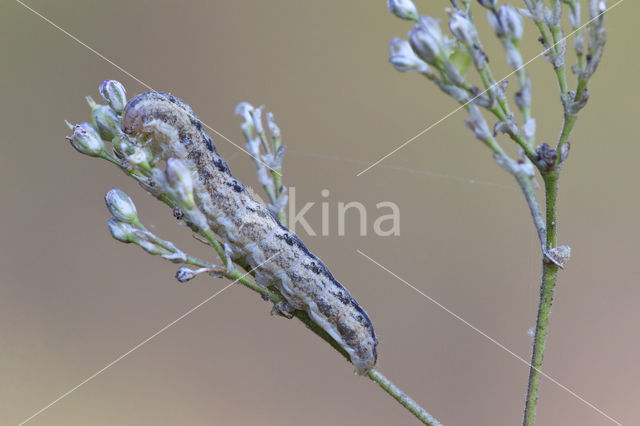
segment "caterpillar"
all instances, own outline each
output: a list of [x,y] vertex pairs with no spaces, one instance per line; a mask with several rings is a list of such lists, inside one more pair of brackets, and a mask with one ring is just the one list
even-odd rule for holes
[[274,307],[285,314],[298,310],[305,310],[311,319],[328,333],[348,353],[358,375],[364,374],[375,365],[377,358],[377,339],[370,318],[351,295],[334,277],[322,261],[308,250],[299,237],[281,224],[266,206],[254,200],[245,186],[232,175],[226,161],[217,153],[214,143],[189,105],[171,94],[153,91],[140,94],[129,101],[122,112],[121,127],[127,135],[149,137],[153,156],[163,160],[173,157],[182,160],[192,174],[196,204],[206,217],[209,225],[229,248],[232,260],[242,259],[256,270],[256,283],[265,286],[275,286],[285,298]]

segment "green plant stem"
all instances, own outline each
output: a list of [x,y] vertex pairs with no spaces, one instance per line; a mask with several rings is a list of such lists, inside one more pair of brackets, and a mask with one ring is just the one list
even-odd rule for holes
[[527,203],[540,241],[543,258],[548,258],[547,254],[548,250],[546,246],[547,240],[547,232],[545,224],[545,220],[536,197],[533,185],[533,178],[526,173],[517,163],[506,154],[493,136],[484,141],[487,146],[492,150],[497,161],[503,168],[513,175],[520,187]]
[[[550,41],[542,23],[536,23],[539,29],[542,37],[548,50],[552,51],[554,56],[558,58],[559,54],[564,56],[564,52],[560,51],[559,46],[562,41],[562,29],[560,25],[549,26],[551,37]],[[566,76],[566,67],[563,60],[560,66],[553,65],[560,90],[562,100],[564,105],[567,105],[568,95],[568,86]],[[551,0],[551,7],[554,8],[556,3],[561,0]]]
[[[527,76],[526,72],[523,68],[519,68],[516,72],[517,79],[518,79],[520,91],[526,86]],[[531,106],[526,106],[521,108],[522,118],[525,124],[531,117]],[[533,144],[533,141],[529,141],[530,144]]]
[[[282,180],[281,169],[272,171],[272,173],[276,198],[277,199],[279,198],[282,192]],[[281,225],[286,226],[287,217],[286,213],[284,209],[280,209],[277,213],[277,218]],[[276,150],[277,153],[277,147]]]
[[577,115],[572,115],[565,113],[563,122],[563,126],[561,132],[556,149],[559,154],[557,160],[556,160],[558,165],[562,160],[561,155],[563,145],[567,143],[569,135],[573,128],[577,119]]
[[418,404],[405,394],[383,375],[375,369],[372,369],[367,372],[368,377],[379,385],[379,386],[393,397],[403,406],[413,414],[423,423],[430,426],[441,426],[441,423],[418,405]]
[[[538,398],[540,376],[546,339],[548,331],[549,319],[557,276],[559,267],[545,258],[544,259],[539,304],[536,326],[526,398],[523,422],[523,426],[533,426],[535,422],[536,407]],[[554,170],[542,173],[545,185],[546,207],[546,224],[547,230],[546,247],[547,251],[556,247],[557,239],[556,207],[559,171]]]
[[[494,93],[490,90],[498,84],[494,78],[487,62],[482,69],[477,69],[482,82],[490,97],[493,99]],[[494,100],[496,100],[505,117],[509,116],[511,112],[506,99],[500,97]]]

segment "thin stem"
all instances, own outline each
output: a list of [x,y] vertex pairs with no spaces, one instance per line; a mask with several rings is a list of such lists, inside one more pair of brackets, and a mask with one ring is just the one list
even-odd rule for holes
[[[493,100],[494,94],[491,89],[497,85],[497,83],[493,76],[490,68],[487,62],[485,62],[485,66],[478,70],[479,75],[483,84],[488,93]],[[505,118],[511,114],[511,112],[507,102],[505,98],[499,97],[495,99],[500,107],[503,113]]]
[[403,406],[413,414],[423,423],[430,426],[441,426],[441,423],[427,412],[397,387],[376,369],[370,369],[367,374],[369,378],[375,382],[395,399]]
[[547,233],[542,212],[536,198],[532,182],[532,178],[524,173],[520,172],[521,173],[515,173],[514,176],[520,187],[524,195],[532,217],[541,245],[544,254],[546,251],[546,235]]
[[[522,90],[526,87],[527,81],[527,75],[524,67],[516,69],[516,74],[518,81],[519,85],[519,89]],[[531,106],[524,106],[520,108],[524,122],[525,124],[531,117]],[[532,143],[532,141],[529,142]]]
[[202,233],[214,249],[221,260],[225,265],[228,263],[227,255],[224,249],[218,241],[215,235],[211,229],[207,227],[206,229],[202,229]]
[[[549,320],[558,270],[559,266],[543,258],[543,269],[539,303],[534,341],[523,422],[523,426],[533,426],[535,422],[536,407],[538,398],[540,375],[540,370],[542,366],[545,344],[548,331]],[[558,169],[543,173],[546,199],[546,216],[547,234],[546,247],[547,251],[556,247],[557,241],[556,206],[559,174]]]
[[[554,58],[564,57],[566,52],[561,51],[563,42],[563,35],[560,23],[559,22],[549,26],[553,44],[547,46],[553,53]],[[564,106],[568,105],[568,87],[566,75],[566,67],[563,59],[560,63],[560,66],[555,64],[559,62],[554,60],[554,69],[558,83],[562,100]],[[551,8],[554,9],[559,0],[551,0]]]
[[[536,154],[531,145],[520,133],[509,132],[508,134],[510,138],[520,146],[528,159],[533,160],[536,158]],[[507,120],[507,116],[504,114],[500,108],[494,106],[488,110],[501,121]]]
[[[577,120],[577,115],[572,115],[566,114],[564,115],[563,126],[561,132],[556,149],[558,153],[561,153],[563,145],[568,142],[568,138]],[[558,155],[557,164],[559,164],[562,160],[562,155]]]
[[543,44],[544,44],[545,48],[548,48],[552,46],[545,27],[543,23],[541,22],[535,22],[535,24],[538,29],[540,33]]

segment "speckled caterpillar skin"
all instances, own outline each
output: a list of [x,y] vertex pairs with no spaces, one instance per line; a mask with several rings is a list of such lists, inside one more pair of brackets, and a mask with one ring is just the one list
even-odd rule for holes
[[297,236],[279,223],[266,206],[254,200],[243,184],[232,176],[226,162],[217,153],[212,140],[191,108],[184,102],[170,94],[159,92],[148,92],[139,95],[129,101],[122,114],[122,128],[126,134],[151,136],[153,155],[165,160],[172,157],[182,160],[192,173],[196,202],[211,227],[231,249],[233,259],[243,259],[256,270],[256,280],[260,285],[277,287],[288,303],[285,309],[303,310],[347,351],[358,373],[364,374],[375,365],[377,340],[369,317],[350,294],[332,275],[323,262],[311,253]]

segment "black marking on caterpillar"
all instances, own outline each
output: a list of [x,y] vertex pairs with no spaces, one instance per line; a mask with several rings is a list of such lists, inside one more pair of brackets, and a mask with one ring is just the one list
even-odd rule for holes
[[285,298],[286,303],[278,307],[284,311],[305,310],[310,318],[332,336],[350,356],[358,374],[364,374],[375,365],[377,357],[376,347],[378,342],[369,317],[347,290],[334,278],[323,262],[309,251],[298,236],[280,224],[268,208],[253,199],[242,183],[231,175],[228,165],[218,154],[212,141],[196,115],[186,103],[168,93],[148,92],[139,95],[129,101],[122,114],[122,127],[124,132],[131,135],[151,136],[151,147],[155,157],[165,160],[172,157],[181,159],[192,172],[196,202],[211,227],[229,247],[233,259],[245,259],[251,267],[256,267],[256,281],[263,286],[275,285]]

